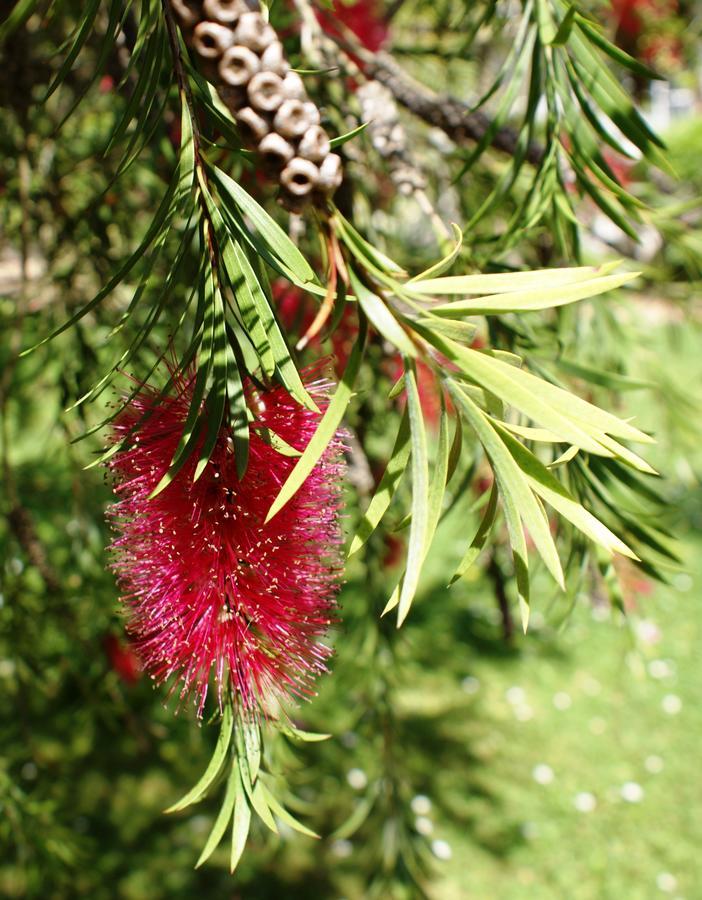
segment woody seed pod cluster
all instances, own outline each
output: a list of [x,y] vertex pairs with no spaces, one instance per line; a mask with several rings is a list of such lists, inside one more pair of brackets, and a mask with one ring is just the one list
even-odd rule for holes
[[322,207],[342,181],[342,166],[340,157],[330,151],[329,137],[321,125],[319,110],[309,99],[300,76],[291,70],[274,29],[266,22],[258,8],[250,6],[246,0],[170,0],[187,42],[197,55],[203,72],[216,86],[219,94],[234,116],[246,147],[259,153],[266,173],[279,181],[282,203],[294,212],[311,202]]
[[396,103],[391,93],[385,86],[374,80],[370,80],[359,86],[357,96],[360,103],[362,121],[369,122],[368,131],[372,144],[379,155],[387,161],[391,177],[401,194],[409,196],[426,188],[426,179],[411,161],[406,134],[403,126],[400,121]]

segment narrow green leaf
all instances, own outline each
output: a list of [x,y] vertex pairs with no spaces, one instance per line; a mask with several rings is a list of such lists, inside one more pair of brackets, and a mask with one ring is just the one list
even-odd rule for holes
[[337,430],[352,396],[354,386],[364,351],[367,332],[367,324],[365,317],[361,317],[358,337],[341,380],[310,441],[283,485],[278,495],[268,511],[265,521],[270,521],[296,493],[314,468]]
[[239,777],[236,786],[236,794],[232,827],[232,833],[230,859],[230,873],[234,872],[244,851],[251,823],[251,811],[247,800],[247,796]]
[[359,135],[369,126],[369,122],[365,122],[350,131],[342,135],[330,139],[329,145],[332,150],[344,144]]
[[464,576],[472,566],[483,549],[491,531],[496,517],[498,493],[496,480],[492,486],[485,511],[475,535],[464,554],[454,574],[449,582],[449,587]]
[[319,835],[299,822],[273,795],[265,785],[261,784],[262,792],[269,807],[278,818],[294,830],[300,833],[313,838],[319,838]]
[[406,286],[414,293],[427,294],[485,295],[537,289],[557,288],[609,274],[618,265],[617,261],[598,267],[585,266],[559,269],[555,268],[530,271],[443,277],[410,281]]
[[532,374],[480,352],[466,348],[422,328],[427,340],[459,366],[464,373],[478,385],[490,391],[506,404],[513,406],[565,442],[602,456],[612,456],[612,451],[606,449],[600,439],[608,434],[635,441],[650,443],[652,439],[629,424],[583,400],[573,393],[564,390]]
[[203,775],[194,787],[180,800],[165,810],[166,813],[172,813],[183,809],[201,800],[219,773],[225,760],[230,743],[233,729],[233,715],[231,705],[227,703],[224,707],[219,734],[213,755]]
[[435,278],[451,267],[453,263],[458,257],[463,245],[463,232],[457,224],[451,222],[451,228],[453,233],[454,245],[452,249],[440,260],[422,272],[412,278],[407,282],[407,286],[411,286],[416,282],[426,281]]
[[384,338],[406,356],[416,357],[416,350],[411,340],[383,300],[367,288],[356,275],[351,267],[349,273],[351,286],[358,301],[369,321],[380,334]]
[[565,16],[561,21],[555,35],[549,44],[555,47],[562,46],[566,44],[569,38],[576,17],[577,9],[575,5],[571,5],[568,9]]
[[80,24],[70,48],[64,57],[62,65],[49,86],[42,100],[43,104],[48,99],[65,79],[92,30],[100,7],[100,0],[90,0],[81,11]]
[[227,358],[226,372],[227,370],[226,393],[229,415],[229,422],[233,438],[235,459],[237,475],[240,480],[244,477],[247,468],[249,448],[249,431],[248,410],[241,376],[237,359],[231,345],[228,341],[226,348]]
[[223,301],[218,287],[216,285],[213,299],[214,311],[212,353],[212,386],[208,395],[205,411],[207,426],[204,439],[199,451],[193,478],[194,482],[198,480],[207,466],[220,434],[220,426],[223,419],[227,397],[227,336]]
[[428,493],[428,518],[424,552],[424,558],[426,558],[440,520],[445,490],[449,475],[448,475],[450,451],[449,438],[449,420],[443,390],[441,396],[441,411],[439,425],[438,445]]
[[[506,441],[485,415],[464,392],[449,383],[451,395],[474,430],[489,457],[495,473],[503,503],[510,504],[510,516],[515,510],[526,526],[540,556],[559,587],[565,587],[562,569],[547,519],[523,473],[514,458]],[[510,526],[508,520],[508,528],[511,527],[510,538],[514,537],[521,556],[521,541],[514,526]]]
[[232,817],[239,780],[238,766],[233,761],[228,779],[223,802],[205,846],[195,866],[197,870],[211,855],[219,844]]
[[250,799],[253,807],[261,820],[272,832],[278,833],[278,829],[265,796],[263,785],[259,779],[256,783],[250,795]]
[[7,40],[16,30],[20,28],[31,15],[39,5],[38,0],[18,0],[7,17],[0,26],[0,44]]
[[429,480],[427,447],[423,416],[418,392],[415,367],[409,360],[405,360],[405,380],[411,440],[412,501],[411,505],[412,519],[408,544],[407,562],[398,600],[398,614],[397,627],[401,626],[408,613],[417,588],[427,541],[429,506]]
[[316,275],[301,252],[283,230],[259,204],[236,182],[220,169],[215,168],[215,178],[221,188],[248,218],[253,226],[275,255],[304,282],[316,282]]
[[361,549],[378,525],[388,508],[404,474],[410,454],[410,439],[409,416],[406,408],[401,419],[394,445],[384,473],[378,485],[375,493],[359,525],[350,547],[348,555],[351,556]]
[[432,307],[432,313],[439,316],[449,316],[494,315],[510,313],[519,313],[556,308],[596,296],[615,289],[637,277],[638,273],[625,273],[601,278],[596,278],[583,282],[549,288],[541,288],[475,298]]
[[655,388],[654,382],[639,379],[618,373],[601,370],[573,360],[560,358],[557,362],[558,367],[572,375],[583,379],[591,383],[616,391],[623,391]]
[[338,226],[339,234],[351,251],[360,261],[364,261],[373,269],[382,274],[386,274],[396,277],[405,277],[407,273],[395,262],[363,238],[349,222],[343,217],[336,207],[334,213],[334,220]]
[[306,742],[319,742],[330,738],[332,734],[326,733],[320,733],[305,731],[297,728],[290,723],[285,723],[279,722],[277,726],[282,733],[290,737]]
[[422,317],[416,321],[421,325],[428,329],[433,330],[461,344],[470,345],[472,342],[477,330],[477,325],[472,323],[466,322],[459,319],[455,320],[448,318],[440,318],[436,316],[430,317]]
[[598,27],[579,13],[577,17],[577,25],[588,39],[616,62],[638,75],[649,80],[664,80],[665,76],[656,72],[611,42],[599,31]]
[[633,559],[638,559],[631,549],[579,503],[574,500],[563,486],[539,460],[497,423],[492,423],[517,464],[524,473],[532,489],[544,500],[593,541],[609,553],[617,552]]
[[192,397],[180,439],[168,468],[150,495],[149,500],[158,495],[169,485],[186,462],[193,451],[199,438],[207,416],[207,409],[202,409],[206,389],[212,367],[217,312],[216,311],[215,288],[211,269],[209,269],[202,290],[205,318],[203,326],[204,338],[200,351]]

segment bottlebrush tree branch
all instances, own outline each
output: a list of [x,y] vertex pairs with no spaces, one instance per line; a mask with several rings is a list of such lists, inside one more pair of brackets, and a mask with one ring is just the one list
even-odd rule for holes
[[[448,94],[439,94],[414,79],[401,68],[390,55],[382,51],[371,53],[362,46],[348,29],[343,28],[343,35],[334,32],[330,36],[344,54],[355,57],[360,61],[363,72],[388,88],[398,103],[428,124],[441,130],[456,143],[480,142],[489,131],[491,124],[490,118],[484,112],[471,110],[465,103]],[[504,126],[497,129],[491,141],[492,148],[513,156],[517,149],[518,135],[513,129]],[[546,153],[540,144],[533,142],[528,145],[525,156],[526,160],[534,165],[540,165]]]

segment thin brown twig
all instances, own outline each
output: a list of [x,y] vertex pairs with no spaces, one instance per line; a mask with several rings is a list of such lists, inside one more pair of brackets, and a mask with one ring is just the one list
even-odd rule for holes
[[[484,112],[473,110],[464,103],[451,95],[437,93],[410,76],[398,65],[390,54],[382,51],[372,53],[360,44],[353,33],[340,23],[335,21],[335,32],[329,35],[343,53],[359,60],[365,74],[375,79],[389,89],[398,103],[428,124],[441,130],[456,143],[461,144],[467,141],[480,142],[488,134],[492,125],[490,118]],[[491,147],[511,155],[516,155],[518,144],[518,134],[511,128],[501,127],[496,129],[490,140]],[[543,161],[544,149],[539,144],[531,142],[525,150],[525,159],[533,165],[538,165]]]

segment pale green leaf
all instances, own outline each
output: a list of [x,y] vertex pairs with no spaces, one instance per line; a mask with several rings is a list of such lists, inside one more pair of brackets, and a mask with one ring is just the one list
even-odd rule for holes
[[[450,386],[451,395],[459,406],[460,410],[476,433],[492,464],[504,504],[509,503],[511,511],[515,509],[528,531],[539,554],[558,585],[564,589],[563,572],[547,519],[524,475],[502,437],[482,410],[460,389]],[[521,556],[521,541],[518,537],[517,530],[513,524],[512,529]]]
[[409,418],[407,409],[405,409],[388,463],[374,495],[359,525],[350,547],[348,555],[350,556],[359,551],[374,531],[388,508],[404,474],[410,454],[410,441]]
[[312,471],[326,449],[341,423],[344,414],[353,394],[353,389],[364,352],[367,329],[366,319],[362,317],[358,337],[341,380],[311,439],[286,480],[268,512],[265,521],[270,521],[297,492]]
[[617,288],[636,277],[637,273],[623,273],[562,286],[510,292],[455,302],[432,307],[432,312],[436,315],[449,317],[529,312],[559,307],[599,295]]
[[230,858],[230,873],[234,872],[239,862],[245,847],[251,823],[251,811],[247,800],[247,796],[240,779],[238,779],[232,825],[232,834]]
[[522,272],[515,272],[444,277],[440,278],[410,281],[405,287],[410,288],[413,293],[446,295],[474,295],[478,296],[511,292],[557,288],[607,275],[618,265],[617,261],[597,267],[586,266],[560,269],[555,268]]
[[352,269],[349,269],[350,284],[360,305],[371,324],[380,334],[384,338],[406,356],[416,357],[416,348],[409,337],[384,301],[365,286]]
[[228,703],[224,707],[219,735],[213,755],[204,773],[195,786],[180,800],[165,810],[166,813],[172,813],[183,809],[201,800],[219,773],[225,760],[231,739],[233,727],[233,715],[231,707]]
[[406,359],[405,380],[411,440],[412,501],[411,505],[412,519],[408,544],[407,562],[398,600],[398,628],[402,624],[408,613],[417,588],[425,551],[427,539],[429,508],[429,479],[426,437],[422,411],[418,391],[414,366]]
[[221,841],[233,813],[239,780],[239,775],[237,765],[233,764],[228,778],[223,803],[217,816],[210,834],[203,850],[195,866],[197,870],[212,854]]

